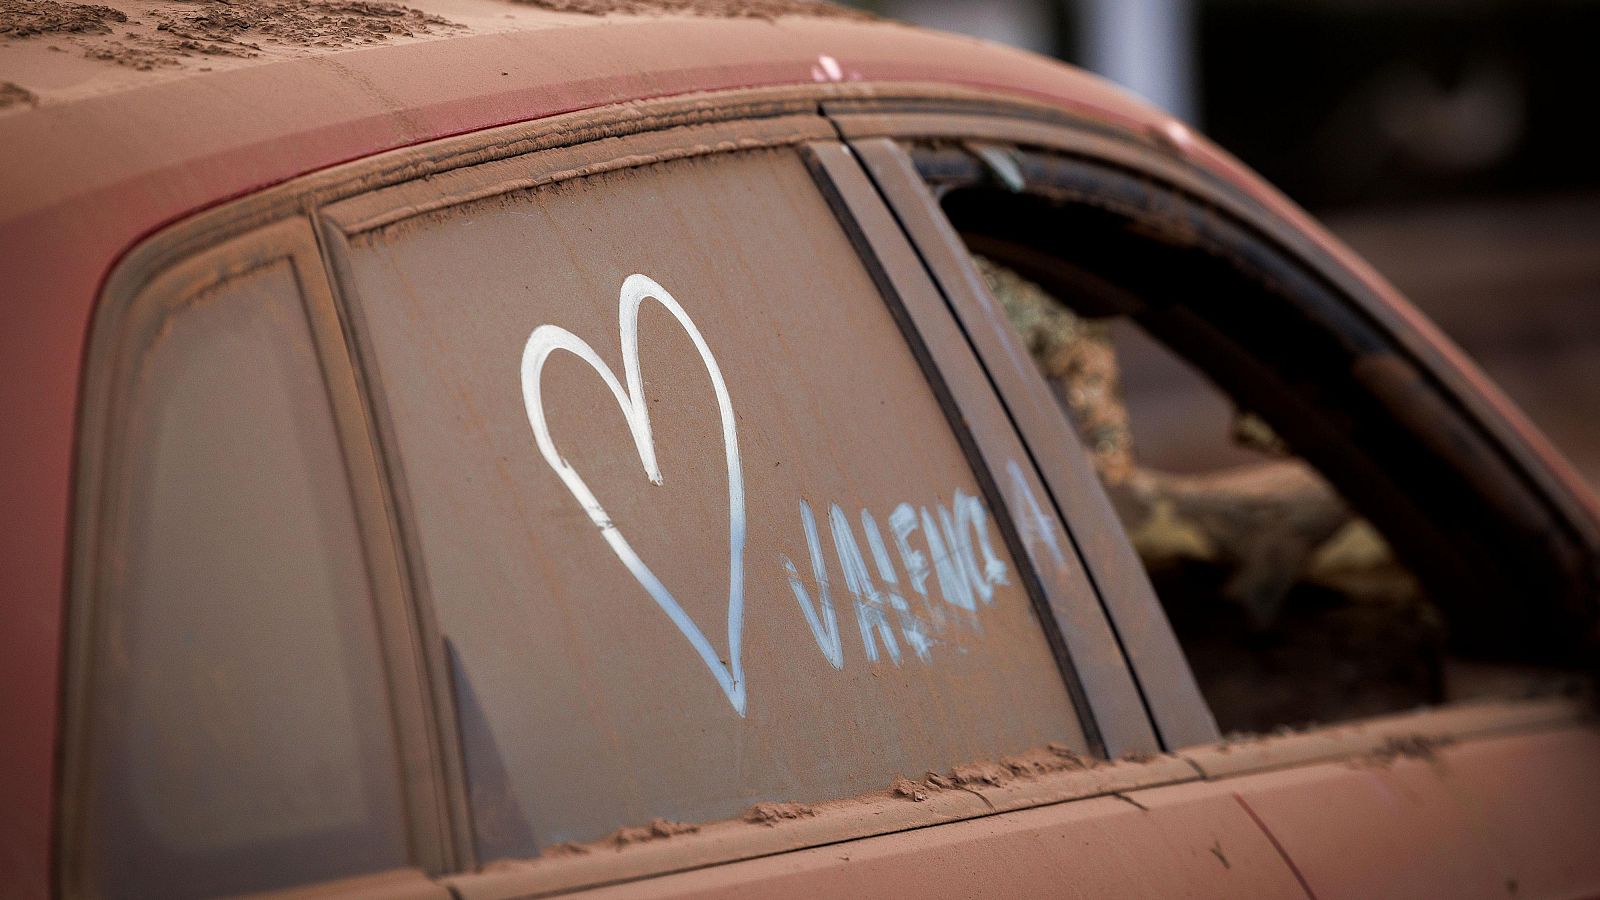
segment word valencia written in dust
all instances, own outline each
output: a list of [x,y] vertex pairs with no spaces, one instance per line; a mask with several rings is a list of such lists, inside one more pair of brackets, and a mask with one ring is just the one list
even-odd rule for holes
[[[878,662],[881,653],[897,666],[902,660],[901,640],[923,663],[929,661],[949,618],[964,615],[975,623],[979,604],[992,604],[995,586],[1008,584],[1007,566],[995,553],[989,537],[988,513],[980,500],[957,489],[950,507],[940,504],[933,510],[901,502],[887,517],[888,541],[871,511],[862,508],[858,522],[874,566],[869,568],[849,516],[837,503],[832,505],[827,516],[834,554],[853,608],[867,661]],[[808,586],[792,560],[782,558],[791,590],[824,657],[838,670],[844,666],[843,645],[818,524],[810,504],[800,501],[800,517],[810,557],[812,584]],[[889,547],[892,542],[918,609],[905,599]],[[930,597],[930,581],[935,581],[943,603]],[[913,546],[913,540],[927,547],[926,552]]]

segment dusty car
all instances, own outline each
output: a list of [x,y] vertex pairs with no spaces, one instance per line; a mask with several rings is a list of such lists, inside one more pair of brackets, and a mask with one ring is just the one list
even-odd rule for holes
[[[1361,715],[1326,725],[1224,738],[1206,673],[1215,657],[1173,629],[1094,437],[1072,410],[1092,385],[1054,392],[994,273],[1020,280],[1080,317],[1131,320],[1207,376],[1391,544],[1464,657],[1586,665],[1593,647],[1600,527],[1595,498],[1497,390],[1386,283],[1293,205],[1201,136],[1089,75],[1034,56],[806,3],[247,0],[235,2],[7,0],[0,13],[1,420],[0,895],[197,896],[309,889],[323,896],[717,895],[1563,897],[1600,895],[1600,737],[1588,698],[1567,688]],[[1154,516],[1204,509],[1178,482],[1152,482]],[[1283,591],[1235,578],[1250,611],[1268,620]],[[1243,692],[1305,693],[1298,681],[1266,675]],[[1299,520],[1257,516],[1281,539]]]

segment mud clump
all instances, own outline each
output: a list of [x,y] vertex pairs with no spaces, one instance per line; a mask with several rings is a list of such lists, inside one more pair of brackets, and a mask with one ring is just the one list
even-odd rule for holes
[[918,802],[926,800],[932,793],[948,790],[962,790],[982,796],[977,789],[987,787],[1001,787],[1019,780],[1032,780],[1060,773],[1082,771],[1094,768],[1101,762],[1084,757],[1066,745],[1053,742],[1045,746],[1002,758],[998,762],[983,760],[954,767],[949,773],[927,772],[921,782],[899,776],[889,785],[889,793],[893,796]]
[[26,89],[9,81],[0,81],[0,109],[4,109],[18,105],[27,105],[31,106],[37,104],[37,99],[34,94]]
[[1087,770],[1096,766],[1097,762],[1085,758],[1070,748],[1058,743],[1052,743],[1042,748],[1036,748],[1016,755],[1004,757],[998,762],[981,761],[956,767],[945,777],[930,773],[928,783],[938,787],[971,788],[981,786],[999,787],[1015,780],[1029,780],[1059,773]]
[[816,816],[815,810],[811,807],[803,804],[770,802],[757,804],[748,809],[743,818],[747,823],[773,826],[786,821]]
[[900,775],[891,783],[890,790],[894,796],[909,799],[914,802],[924,802],[928,797],[928,792],[925,785],[920,784]]
[[512,0],[519,3],[551,11],[596,15],[664,15],[671,14],[726,18],[749,18],[772,21],[785,16],[817,17],[861,21],[879,21],[878,17],[867,12],[816,0]]
[[699,825],[676,822],[662,818],[658,818],[645,826],[619,828],[606,841],[619,849],[629,845],[664,839],[678,835],[699,832]]
[[0,0],[0,37],[21,38],[49,34],[109,34],[113,24],[125,23],[128,17],[118,10],[104,6],[47,0]]

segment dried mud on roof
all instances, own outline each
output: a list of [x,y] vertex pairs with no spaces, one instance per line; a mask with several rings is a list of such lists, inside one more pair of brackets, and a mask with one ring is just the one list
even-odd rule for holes
[[879,18],[867,12],[817,0],[512,0],[522,4],[550,11],[600,15],[645,15],[676,14],[731,18],[750,18],[772,20],[785,16],[803,16],[872,21]]
[[385,0],[187,0],[162,5],[131,21],[124,12],[104,6],[43,0],[0,0],[0,38],[30,38],[42,35],[59,35],[89,58],[145,70],[180,66],[185,59],[212,57],[252,58],[270,49],[338,48],[380,43],[394,38],[433,34],[459,27],[443,18]]
[[384,0],[349,0],[330,2],[323,0],[211,0],[194,4],[196,11],[179,14],[158,14],[158,30],[182,39],[210,42],[244,44],[244,38],[266,39],[297,46],[332,47],[381,42],[392,37],[432,33],[438,28],[452,26],[446,19]]
[[41,35],[62,34],[110,34],[112,25],[127,22],[127,16],[119,10],[104,6],[45,0],[0,0],[0,37],[22,38]]

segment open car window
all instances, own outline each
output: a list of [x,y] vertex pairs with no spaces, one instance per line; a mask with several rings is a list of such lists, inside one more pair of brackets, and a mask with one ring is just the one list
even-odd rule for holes
[[[1070,754],[1090,747],[1006,533],[940,403],[877,286],[794,148],[704,155],[577,176],[510,193],[493,189],[506,170],[456,173],[460,204],[400,217],[404,196],[371,195],[327,212],[340,231],[335,261],[403,491],[415,569],[448,651],[478,858],[523,857],[659,820],[697,822],[740,816],[755,803],[832,799],[884,788],[892,779],[1052,744]],[[1095,605],[1086,583],[1076,601]]]

